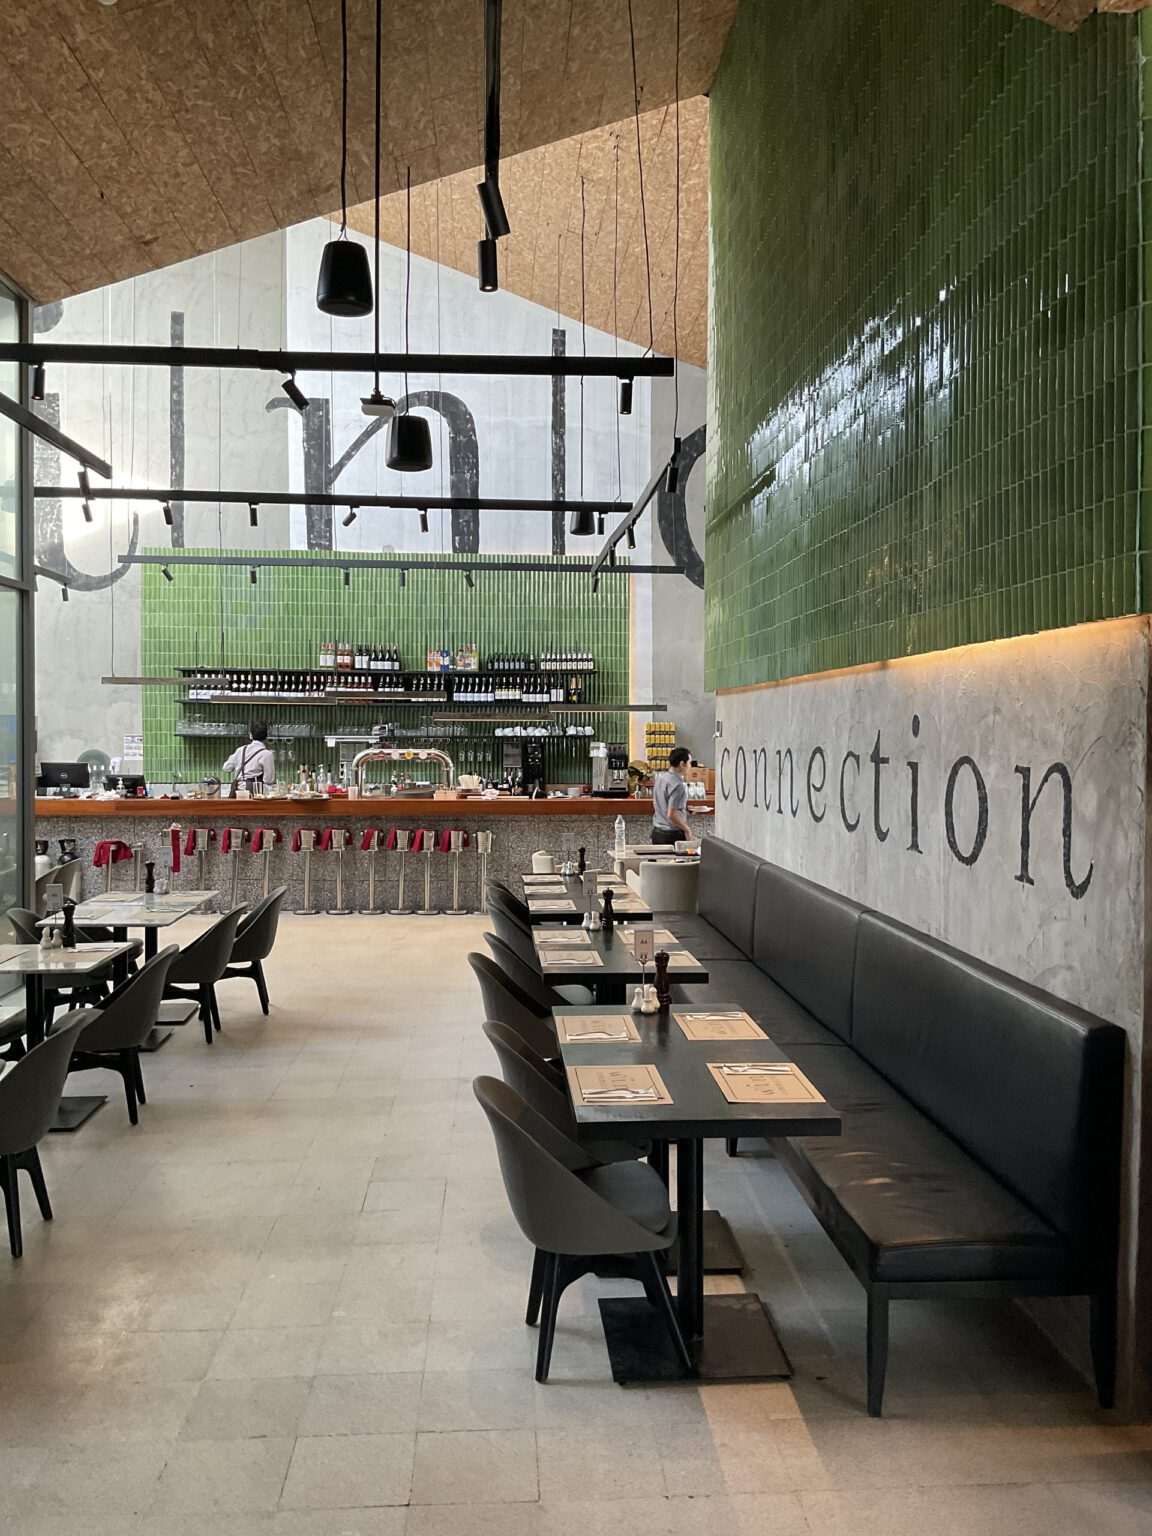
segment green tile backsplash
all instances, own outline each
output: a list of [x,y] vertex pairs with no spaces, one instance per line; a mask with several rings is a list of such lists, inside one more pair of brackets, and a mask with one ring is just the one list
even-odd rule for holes
[[1151,183],[1141,180],[1141,56],[1138,18],[1107,17],[1069,37],[981,0],[811,0],[802,6],[742,0],[711,98],[711,333],[706,631],[708,687],[731,687],[1139,611],[1152,589],[1141,578],[1142,364],[1152,363],[1152,326],[1142,330],[1142,226]]
[[[353,569],[346,588],[341,571],[287,566],[261,568],[254,586],[247,567],[174,566],[171,584],[154,565],[142,567],[141,656],[144,676],[170,676],[180,667],[311,668],[318,665],[318,644],[326,638],[399,647],[404,668],[423,671],[428,646],[477,644],[483,662],[496,655],[584,649],[594,655],[597,671],[586,683],[587,703],[629,702],[629,580],[623,575],[604,579],[595,597],[587,573],[476,571],[474,590],[463,581],[469,558],[447,556],[460,570],[408,569],[403,589],[395,569]],[[263,714],[273,727],[291,721],[323,733],[339,725],[366,731],[375,721],[390,721],[406,732],[430,725],[428,745],[443,746],[464,770],[490,771],[501,759],[494,725],[469,725],[460,736],[430,724],[428,707],[383,701],[335,707],[306,704],[188,705],[183,687],[143,688],[143,727],[146,773],[155,780],[170,780],[176,771],[188,782],[220,768],[249,720]],[[557,781],[584,781],[588,773],[587,739],[549,741],[549,773]],[[279,774],[300,761],[335,767],[338,753],[315,735],[298,743],[276,744]],[[598,739],[627,740],[627,715],[592,713],[561,716],[563,724],[591,724]],[[229,721],[237,733],[236,741],[175,735],[178,720]],[[511,705],[485,707],[484,714],[518,710]]]

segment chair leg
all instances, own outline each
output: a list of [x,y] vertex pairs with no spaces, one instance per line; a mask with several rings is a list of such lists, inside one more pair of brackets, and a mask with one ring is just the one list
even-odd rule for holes
[[253,973],[257,988],[262,1012],[266,1017],[269,1013],[269,996],[261,960],[256,960],[253,965]]
[[1106,1290],[1091,1297],[1091,1318],[1090,1329],[1091,1351],[1100,1408],[1111,1409],[1115,1404],[1117,1333],[1117,1306],[1114,1284]]
[[639,1262],[649,1271],[644,1287],[651,1301],[655,1296],[655,1302],[669,1331],[677,1355],[686,1372],[695,1373],[695,1364],[683,1335],[669,1289],[660,1256],[653,1252],[638,1255]]
[[11,1252],[13,1258],[20,1258],[22,1254],[22,1233],[16,1158],[12,1155],[6,1155],[3,1160],[4,1172],[4,1191]]
[[669,1183],[669,1145],[667,1141],[660,1140],[653,1142],[647,1158],[647,1161],[667,1188]]
[[33,1147],[26,1155],[25,1164],[43,1221],[50,1221],[54,1219],[37,1147]]
[[145,1088],[142,1071],[142,1067],[139,1048],[132,1051],[136,1095],[140,1104],[147,1104]]
[[727,1155],[733,1158],[739,1155],[739,1137],[726,1138],[725,1144]]
[[526,1324],[531,1327],[536,1325],[539,1318],[544,1283],[546,1256],[537,1248],[534,1252],[533,1263],[526,1314]]
[[126,1050],[119,1054],[118,1069],[123,1079],[125,1095],[130,1123],[134,1126],[138,1125],[139,1120],[136,1095],[135,1074],[131,1058],[131,1052]]
[[547,1254],[544,1259],[544,1268],[542,1310],[535,1377],[537,1382],[544,1383],[548,1377],[560,1295],[559,1276],[559,1255]]
[[885,1381],[888,1346],[889,1299],[886,1287],[869,1288],[867,1295],[867,1411],[870,1416],[877,1417],[881,1415]]
[[199,1012],[204,1031],[206,1044],[213,1045],[213,1023],[209,988],[204,984],[199,989],[200,1003]]
[[217,999],[214,984],[208,987],[213,1028],[218,1034],[221,1030],[221,1022]]

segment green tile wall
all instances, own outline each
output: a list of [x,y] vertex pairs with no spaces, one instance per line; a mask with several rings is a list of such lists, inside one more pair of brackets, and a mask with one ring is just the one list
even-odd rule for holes
[[802,6],[743,0],[711,96],[712,289],[706,614],[708,687],[737,686],[1143,610],[1152,587],[1141,573],[1142,284],[1140,32],[1136,17],[1102,17],[1070,37],[982,0],[810,0]]
[[[462,579],[468,557],[457,558],[460,571],[409,569],[403,590],[396,570],[353,570],[346,588],[340,571],[263,567],[254,586],[245,567],[174,566],[172,584],[164,580],[158,567],[142,566],[141,665],[145,676],[171,676],[178,667],[305,668],[317,666],[319,642],[329,636],[370,644],[398,644],[404,667],[422,670],[428,646],[476,643],[484,660],[495,653],[577,649],[592,652],[598,670],[585,686],[587,703],[629,702],[629,581],[623,576],[606,578],[593,598],[587,574],[477,571],[472,591]],[[428,709],[386,702],[335,708],[305,704],[185,705],[183,688],[153,687],[143,689],[143,724],[146,773],[163,782],[177,771],[188,781],[218,770],[236,742],[176,737],[173,727],[193,709],[204,720],[230,720],[238,735],[254,714],[265,714],[271,724],[310,721],[320,733],[342,722],[364,731],[376,720],[393,721],[406,730],[428,724]],[[463,741],[443,735],[426,743],[445,747],[463,769],[487,769],[500,757],[493,726],[476,725]],[[587,741],[549,743],[549,773],[560,782],[587,778]],[[337,752],[316,739],[276,746],[280,773],[290,761],[336,766]],[[627,740],[626,714],[563,715],[563,723],[591,724],[598,739]]]

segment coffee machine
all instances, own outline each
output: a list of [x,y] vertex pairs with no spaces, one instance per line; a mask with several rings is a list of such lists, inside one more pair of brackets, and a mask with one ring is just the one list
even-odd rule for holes
[[593,742],[591,748],[591,774],[592,792],[593,796],[626,798],[629,790],[628,759],[627,745],[622,743],[603,743]]
[[521,768],[523,792],[534,797],[544,796],[547,792],[547,773],[544,744],[539,738],[524,738],[521,742]]

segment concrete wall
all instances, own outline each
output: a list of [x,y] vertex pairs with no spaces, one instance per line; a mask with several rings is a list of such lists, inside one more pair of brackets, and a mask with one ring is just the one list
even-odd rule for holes
[[[314,403],[305,419],[288,404],[274,375],[160,370],[50,369],[45,411],[72,435],[112,460],[115,485],[305,489],[320,482],[338,492],[530,496],[552,495],[554,454],[562,455],[567,495],[631,499],[648,480],[654,447],[649,385],[638,382],[632,416],[619,417],[615,381],[566,382],[563,430],[557,433],[548,379],[460,377],[410,378],[410,390],[454,395],[475,434],[472,446],[432,411],[434,467],[423,475],[399,476],[384,465],[384,433],[369,434],[359,401],[372,384],[369,376],[300,375],[298,382]],[[434,512],[429,536],[420,535],[417,514],[366,509],[350,529],[299,509],[262,511],[259,530],[250,530],[246,508],[176,507],[176,527],[167,529],[156,501],[98,505],[94,524],[84,524],[79,503],[45,500],[37,504],[38,557],[45,566],[72,571],[75,583],[67,606],[47,583],[38,604],[38,740],[42,758],[67,760],[93,746],[117,756],[126,736],[140,731],[140,690],[100,686],[101,675],[139,672],[139,574],[117,560],[136,547],[219,547],[448,551],[453,548],[452,516]],[[55,340],[144,342],[371,350],[372,321],[330,319],[315,309],[315,282],[321,250],[333,227],[319,220],[37,311],[35,332]],[[551,352],[556,315],[511,294],[480,295],[472,278],[414,257],[410,333],[414,351]],[[633,578],[635,688],[650,696],[654,613],[679,615],[686,597],[694,624],[702,624],[699,589],[683,578]],[[477,543],[483,552],[552,552],[554,533],[549,513],[485,513]],[[382,349],[403,346],[404,262],[402,252],[382,250]],[[635,354],[638,349],[564,319],[560,327],[568,353]],[[72,480],[71,465],[39,448],[36,481],[50,485]],[[692,404],[681,412],[686,429],[701,425],[703,390],[683,380]],[[652,561],[652,516],[638,528],[637,562]],[[565,539],[568,553],[592,553],[600,541]],[[384,377],[385,393],[403,395],[403,377]],[[696,628],[686,648],[700,655],[703,628]],[[668,559],[657,539],[657,564]]]

